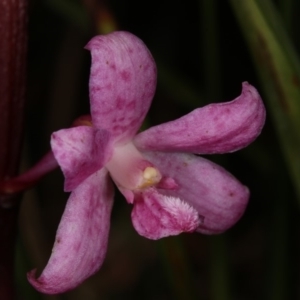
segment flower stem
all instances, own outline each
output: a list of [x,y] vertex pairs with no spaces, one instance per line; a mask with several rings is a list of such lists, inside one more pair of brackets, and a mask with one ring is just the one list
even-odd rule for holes
[[[31,187],[37,183],[41,178],[58,167],[58,164],[56,160],[52,151],[47,152],[36,164],[24,173],[16,177],[0,181],[0,195],[11,195],[16,194],[25,190]],[[81,126],[92,126],[91,119],[90,115],[83,115],[78,118],[72,123],[72,127]],[[5,199],[0,199],[0,203],[5,201]]]
[[[0,34],[1,38],[0,45],[0,109],[1,113],[0,124],[0,180],[12,177],[16,172],[18,167],[23,125],[23,114],[25,83],[26,50],[27,46],[26,23],[27,15],[27,0],[16,0],[12,1],[4,0],[0,0]],[[0,203],[0,292],[2,300],[14,299],[14,278],[13,274],[14,266],[14,247],[15,241],[18,210],[18,197],[14,196],[2,195]]]
[[0,207],[0,262],[0,291],[1,299],[6,300],[14,299],[14,276],[13,272],[14,270],[13,266],[14,258],[14,248],[16,232],[16,221],[18,213],[18,208],[15,206],[10,208],[6,208]]
[[[9,180],[4,181],[0,182],[0,195],[2,194],[6,195],[15,194],[25,190],[31,187],[40,179],[45,175],[56,168],[58,166],[57,162],[54,157],[52,151],[49,151],[42,159],[26,172],[20,175]],[[0,201],[1,204],[1,198]]]

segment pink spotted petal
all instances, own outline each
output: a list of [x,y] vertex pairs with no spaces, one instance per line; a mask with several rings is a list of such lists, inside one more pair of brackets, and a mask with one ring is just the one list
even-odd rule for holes
[[156,150],[178,152],[188,152],[202,154],[223,153],[236,151],[250,144],[260,133],[265,121],[265,108],[259,94],[255,88],[248,83],[244,81],[241,95],[231,102],[210,104],[202,108],[197,109],[177,120],[153,127],[139,134],[135,137],[134,142],[139,148],[147,150]]
[[74,189],[89,176],[103,167],[110,158],[112,154],[112,148],[110,135],[107,131],[98,129],[97,131],[91,127],[85,126],[81,126],[60,130],[52,134],[51,141],[51,145],[54,155],[64,174],[65,178],[65,191],[71,191]]
[[214,234],[222,232],[234,225],[242,216],[248,203],[249,193],[248,188],[244,186],[235,178],[229,173],[221,167],[203,158],[191,154],[175,153],[148,152],[144,154],[147,159],[159,168],[162,175],[173,178],[178,185],[177,190],[158,190],[163,194],[181,199],[196,209],[199,215],[203,216],[203,220],[197,231],[208,234]]
[[56,235],[56,238],[52,253],[47,265],[40,276],[36,278],[36,269],[28,273],[28,279],[33,286],[40,292],[48,294],[53,294],[62,293],[76,287],[100,268],[103,262],[107,248],[110,219],[113,200],[113,187],[105,169],[102,169],[88,178],[73,191],[69,199]]
[[90,93],[92,122],[95,127],[106,129],[119,141],[127,141],[131,139],[140,127],[150,106],[156,87],[156,65],[149,51],[143,42],[138,38],[130,33],[121,31],[111,33],[107,35],[95,36],[85,47],[91,51],[92,59],[92,63],[90,79]]
[[201,217],[195,209],[185,202],[178,198],[163,195],[157,192],[157,190],[153,188],[149,188],[140,194],[136,196],[132,213],[132,221],[135,228],[139,234],[147,238],[156,240],[168,236],[178,235],[183,232],[192,232],[197,229],[201,222]]

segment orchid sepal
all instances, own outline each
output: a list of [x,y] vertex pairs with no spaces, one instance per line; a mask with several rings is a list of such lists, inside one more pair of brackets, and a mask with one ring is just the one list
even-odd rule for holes
[[28,273],[28,280],[36,289],[43,293],[52,294],[62,293],[74,288],[87,278],[95,273],[101,266],[105,257],[107,247],[110,224],[110,217],[113,201],[113,187],[106,170],[102,169],[89,177],[74,190],[71,194],[57,231],[56,237],[51,256],[45,268],[40,276],[36,279],[36,269]]
[[151,54],[143,42],[131,33],[122,31],[123,32],[114,32],[108,35],[95,37],[87,44],[85,48],[91,51],[92,59],[89,87],[90,93],[91,113],[93,126],[108,130],[117,142],[122,143],[130,140],[136,133],[140,127],[147,113],[156,89],[156,66]]
[[53,153],[63,172],[65,179],[65,183],[64,187],[65,191],[71,191],[73,190],[88,177],[100,169],[108,162],[112,155],[112,142],[110,133],[105,130],[97,129],[96,131],[93,127],[85,126],[80,126],[67,129],[63,129],[53,133],[51,137],[51,145]]
[[184,116],[176,120],[152,127],[142,132],[135,136],[134,141],[135,145],[140,149],[155,151],[182,152],[186,152],[200,154],[218,154],[237,151],[247,146],[255,140],[260,133],[265,122],[265,108],[260,96],[256,89],[245,81],[242,86],[242,92],[240,96],[230,102],[210,104],[201,108],[199,108]]

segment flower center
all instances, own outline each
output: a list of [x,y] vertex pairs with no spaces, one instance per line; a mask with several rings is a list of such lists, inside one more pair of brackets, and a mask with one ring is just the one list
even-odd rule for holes
[[147,188],[156,185],[160,181],[162,177],[159,171],[153,164],[146,160],[143,156],[133,144],[134,143],[130,142],[124,145],[115,147],[111,160],[108,162],[106,166],[111,176],[117,184],[127,189],[134,190]]
[[161,177],[161,175],[158,170],[154,167],[146,167],[143,172],[143,180],[142,185],[138,187],[139,189],[146,188],[152,186],[156,184],[160,181]]

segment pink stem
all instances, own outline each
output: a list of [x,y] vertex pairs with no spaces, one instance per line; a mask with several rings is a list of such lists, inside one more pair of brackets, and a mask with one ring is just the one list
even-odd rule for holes
[[[0,0],[0,107],[1,116],[0,121],[0,180],[14,176],[18,168],[23,126],[23,112],[24,102],[25,80],[27,37],[26,31],[27,25],[27,0]],[[15,241],[18,208],[17,201],[17,196],[2,195],[0,205],[0,297],[4,300],[15,299],[13,280],[14,243]]]
[[[0,183],[0,195],[12,195],[23,191],[33,186],[45,175],[53,170],[58,167],[57,162],[53,155],[52,151],[50,151],[32,167],[29,170],[22,174],[9,180],[5,180]],[[4,199],[2,202],[0,197],[0,202],[4,203]]]
[[[59,166],[56,160],[52,151],[50,151],[39,160],[34,166],[24,173],[18,176],[4,180],[0,181],[0,204],[5,203],[5,199],[1,198],[1,195],[11,195],[16,194],[25,190],[31,187],[37,183],[42,177],[53,170]],[[92,126],[91,115],[83,115],[78,118],[72,123],[72,127],[81,126]]]

